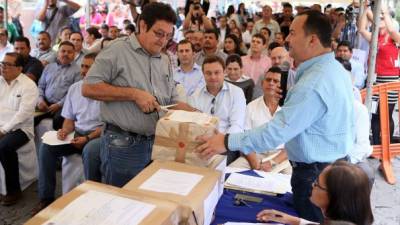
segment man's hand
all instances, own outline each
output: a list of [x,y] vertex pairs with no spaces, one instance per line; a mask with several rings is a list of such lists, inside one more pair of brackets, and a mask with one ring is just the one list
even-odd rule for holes
[[156,110],[158,111],[161,110],[160,106],[158,103],[156,98],[152,95],[147,92],[142,90],[136,89],[134,95],[134,100],[135,102],[142,111],[142,112],[146,113],[150,113]]
[[62,108],[59,104],[55,103],[53,104],[48,107],[48,111],[52,114],[54,114],[60,110]]
[[225,135],[221,133],[216,132],[216,134],[210,137],[204,136],[200,136],[196,138],[198,140],[202,142],[203,142],[200,146],[196,148],[195,152],[199,154],[201,158],[205,159],[209,159],[214,155],[223,153],[227,151],[224,144],[224,139]]
[[65,130],[61,129],[60,128],[57,132],[57,138],[62,141],[65,140],[68,134]]
[[75,148],[79,149],[83,149],[84,146],[87,142],[87,138],[85,137],[77,137],[72,140],[71,141],[71,146],[72,144]]
[[300,224],[300,219],[297,217],[295,217],[279,211],[277,210],[273,210],[267,209],[262,211],[257,214],[257,220],[265,222],[270,221],[282,223],[292,225],[296,225]]
[[46,102],[44,101],[40,101],[38,105],[37,104],[37,109],[38,107],[39,111],[44,112],[48,112],[49,108],[48,110],[48,106]]
[[279,101],[283,96],[282,95],[282,89],[280,87],[276,87],[275,90],[274,98],[278,103]]

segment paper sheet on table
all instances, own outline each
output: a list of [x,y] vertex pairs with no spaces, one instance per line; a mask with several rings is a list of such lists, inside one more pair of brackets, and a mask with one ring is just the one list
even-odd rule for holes
[[259,171],[260,170],[255,170],[256,173],[261,176],[269,180],[273,180],[280,183],[280,185],[286,186],[285,187],[287,192],[292,192],[291,187],[291,175],[287,174],[278,173]]
[[253,223],[237,222],[228,222],[224,224],[227,225],[282,225],[284,224],[276,223]]
[[155,173],[140,186],[139,189],[150,190],[150,191],[170,193],[181,195],[185,196],[189,194],[192,190],[200,181],[204,177],[201,175],[192,173],[182,172],[165,169],[160,169]]
[[282,182],[282,180],[278,180],[273,178],[272,176],[267,178],[250,176],[237,173],[232,173],[227,180],[226,179],[225,186],[227,187],[231,186],[236,188],[240,188],[244,189],[248,191],[263,192],[282,194],[286,193],[288,190],[287,185]]
[[181,122],[190,122],[194,123],[201,124],[209,123],[212,118],[208,115],[204,113],[197,113],[189,112],[181,110],[175,110],[169,117],[169,119],[174,121]]
[[150,204],[106,193],[94,191],[88,191],[80,196],[69,204],[60,212],[46,223],[44,225],[85,225],[89,224],[104,225],[131,225],[138,224],[155,209],[155,205]]
[[70,144],[72,139],[74,138],[74,136],[75,132],[70,133],[66,138],[65,140],[59,140],[57,137],[57,131],[47,131],[42,137],[42,142],[46,144],[54,146],[55,145],[59,145]]

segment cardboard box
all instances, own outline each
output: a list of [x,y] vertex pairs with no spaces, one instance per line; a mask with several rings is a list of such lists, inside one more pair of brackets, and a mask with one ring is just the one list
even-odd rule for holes
[[[222,173],[213,169],[197,167],[171,161],[167,162],[155,161],[145,169],[123,187],[125,189],[140,193],[147,196],[151,196],[158,199],[169,200],[177,203],[183,207],[181,218],[183,224],[209,225],[213,219],[213,214],[217,203],[220,197],[220,190],[224,189],[220,181]],[[180,188],[182,180],[178,181],[170,176],[158,177],[164,171],[181,173],[185,173],[186,178],[200,176],[202,177],[197,184],[193,187],[190,192],[182,193],[178,193],[174,191],[180,191],[184,192],[183,188]],[[152,189],[147,186],[151,180],[155,180],[161,178],[158,188]]]
[[169,112],[157,122],[155,137],[152,153],[152,160],[169,161],[174,161],[202,167],[209,167],[214,165],[210,162],[216,159],[204,160],[198,157],[194,150],[201,142],[195,139],[199,136],[204,135],[213,135],[218,126],[218,118],[204,113],[196,112],[190,112],[178,110],[174,110]]
[[158,224],[167,225],[174,225],[179,224],[179,219],[181,212],[181,207],[175,203],[169,201],[165,201],[135,193],[131,191],[95,182],[87,181],[61,197],[36,215],[27,222],[26,225],[35,225],[44,223],[55,216],[76,199],[89,191],[96,191],[110,194],[146,203],[155,205],[155,208],[138,224],[143,225],[154,225]]

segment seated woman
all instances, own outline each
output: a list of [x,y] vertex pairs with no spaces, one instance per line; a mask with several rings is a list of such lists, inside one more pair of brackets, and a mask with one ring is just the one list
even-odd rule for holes
[[[312,192],[310,199],[316,206],[320,207],[324,215],[324,224],[332,224],[332,221],[343,221],[353,223],[357,225],[368,225],[372,224],[374,220],[371,207],[370,198],[370,194],[371,190],[368,184],[368,178],[364,171],[357,166],[344,161],[337,161],[325,168],[314,182]],[[303,219],[286,214],[276,210],[268,210],[270,209],[259,212],[256,218],[260,221],[272,221],[292,225],[310,224],[310,222]]]
[[241,56],[246,55],[241,51],[240,46],[240,41],[238,37],[236,35],[232,34],[228,34],[225,38],[224,43],[224,49],[223,51],[228,55],[237,54]]
[[243,74],[243,69],[242,71],[243,66],[242,61],[240,56],[236,54],[233,54],[228,56],[226,60],[226,75],[225,80],[230,83],[234,84],[242,89],[245,95],[246,100],[246,104],[248,104],[252,99],[254,86],[255,86],[254,82],[251,78],[244,75]]

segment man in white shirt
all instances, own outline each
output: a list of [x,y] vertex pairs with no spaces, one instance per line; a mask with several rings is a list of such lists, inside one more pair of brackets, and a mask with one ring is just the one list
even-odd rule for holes
[[252,40],[252,33],[254,26],[254,21],[252,20],[248,20],[247,24],[246,25],[246,31],[242,33],[242,37],[243,41],[248,48],[249,48]]
[[[223,59],[214,55],[205,58],[202,68],[206,85],[195,92],[189,99],[189,105],[205,113],[208,113],[219,118],[220,119],[218,128],[219,132],[225,133],[242,132],[244,127],[246,100],[242,89],[234,85],[224,81],[224,76],[225,64]],[[239,154],[235,154],[229,155],[228,153],[227,165],[239,156]]]
[[266,27],[271,31],[270,40],[274,40],[275,36],[275,33],[281,32],[279,24],[274,20],[272,18],[272,9],[270,6],[266,5],[262,7],[262,19],[256,22],[253,31],[253,35],[260,32],[261,28]]
[[0,29],[0,59],[3,59],[6,53],[15,51],[13,46],[8,40],[8,33],[7,29],[1,28]]
[[336,51],[336,56],[342,58],[342,59],[350,61],[351,65],[351,73],[353,74],[354,78],[354,86],[360,89],[364,88],[366,79],[367,78],[367,74],[365,73],[364,66],[358,62],[352,59],[352,51],[353,49],[349,41],[343,41],[338,44]]
[[[250,130],[269,122],[273,117],[275,113],[280,110],[279,101],[275,96],[276,90],[280,85],[281,79],[281,71],[279,67],[271,67],[266,73],[264,78],[262,81],[262,87],[264,95],[256,99],[248,104],[246,109],[245,130]],[[277,172],[291,173],[291,167],[286,154],[283,144],[278,146],[276,151],[266,151],[265,153],[259,154],[253,152],[247,155],[240,157],[229,166],[235,167],[262,170],[268,172],[272,171]]]
[[30,140],[34,136],[33,127],[33,116],[39,93],[35,83],[32,80],[22,73],[23,57],[16,53],[7,53],[0,64],[1,77],[0,75],[0,161],[4,169],[5,178],[7,191],[7,195],[2,198],[1,204],[7,206],[15,204],[21,196],[21,190],[19,180],[18,156],[16,151]]
[[201,70],[201,67],[194,62],[194,55],[195,53],[193,44],[187,40],[183,40],[178,43],[177,48],[177,54],[180,64],[180,65],[176,70],[174,74],[174,80],[183,86],[185,90],[186,96],[190,96],[199,88],[203,87],[205,84],[204,77]]

